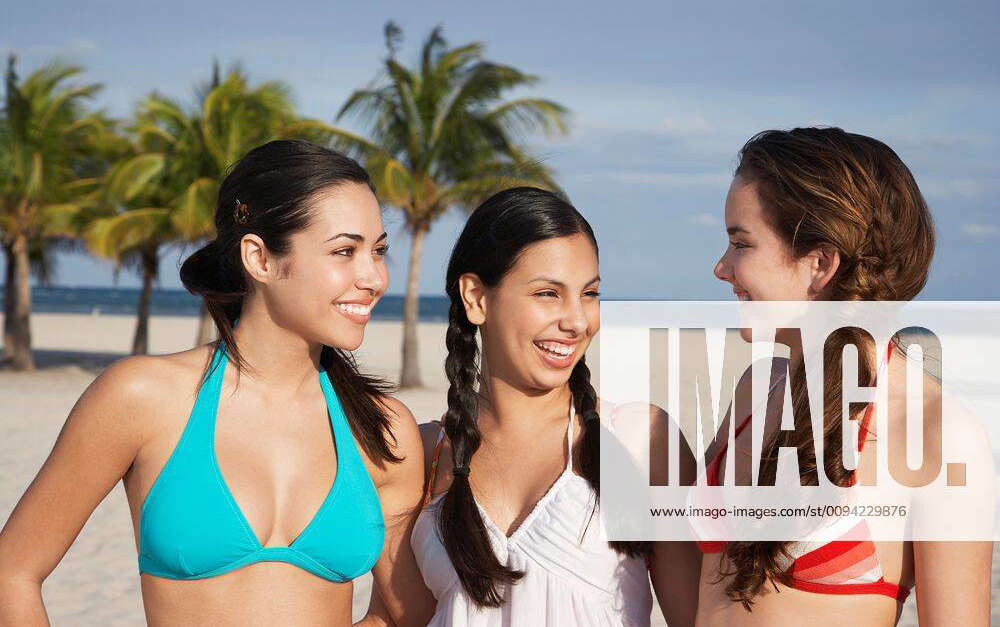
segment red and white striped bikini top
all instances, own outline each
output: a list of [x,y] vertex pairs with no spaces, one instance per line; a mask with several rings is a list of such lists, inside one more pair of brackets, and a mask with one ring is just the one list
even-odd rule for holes
[[[805,591],[828,594],[879,594],[891,597],[900,602],[905,600],[910,590],[897,584],[886,581],[873,542],[869,539],[858,540],[852,539],[826,542],[792,542],[787,547],[787,552],[794,559],[788,560],[787,582],[791,587]],[[728,444],[728,440],[723,442],[717,455],[708,463],[706,470],[708,486],[719,486],[719,468]],[[845,529],[840,537],[853,538],[870,538],[867,521],[863,518]],[[869,426],[874,405],[869,403],[860,425],[858,448],[860,453],[869,434]],[[697,541],[698,548],[704,553],[721,553],[726,547],[727,541]],[[753,414],[747,416],[736,428],[734,441],[749,422]],[[892,353],[892,345],[890,341],[887,362]],[[854,484],[855,478],[852,474],[850,485]]]

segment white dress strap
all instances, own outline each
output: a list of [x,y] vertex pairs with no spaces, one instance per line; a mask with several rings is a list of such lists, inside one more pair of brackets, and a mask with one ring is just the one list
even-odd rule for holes
[[419,513],[410,537],[410,544],[425,584],[437,600],[435,612],[427,627],[495,627],[529,625],[543,627],[649,627],[652,600],[647,567],[643,559],[621,555],[609,547],[603,524],[589,524],[594,515],[593,491],[587,481],[571,472],[576,412],[571,400],[566,430],[568,459],[564,471],[511,534],[507,536],[481,511],[492,548],[501,564],[525,574],[517,583],[505,587],[501,607],[481,607],[467,595],[439,535],[437,509],[429,506]]
[[571,395],[569,417],[567,431],[567,449],[568,461],[567,466],[570,473],[572,473],[573,465],[573,439],[575,416],[575,404]]

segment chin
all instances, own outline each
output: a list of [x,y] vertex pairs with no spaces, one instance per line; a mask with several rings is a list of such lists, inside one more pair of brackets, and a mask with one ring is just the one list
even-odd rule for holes
[[333,348],[349,351],[355,351],[361,346],[364,336],[364,331],[363,330],[354,330],[346,331],[332,335],[323,338],[323,343]]
[[344,348],[349,351],[354,351],[358,349],[361,345],[363,341],[364,337],[364,331],[362,330],[354,337],[352,337],[350,341],[346,342]]
[[560,373],[547,370],[537,371],[531,379],[536,389],[547,392],[565,385],[569,380],[573,368],[571,367],[566,369],[565,373]]

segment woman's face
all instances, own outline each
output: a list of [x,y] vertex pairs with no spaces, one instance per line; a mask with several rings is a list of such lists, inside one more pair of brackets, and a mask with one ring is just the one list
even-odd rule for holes
[[598,259],[594,245],[585,234],[575,234],[537,242],[525,248],[514,265],[495,287],[486,290],[486,316],[481,328],[487,367],[491,376],[503,378],[514,387],[547,392],[567,383],[574,366],[583,356],[600,323]]
[[[810,290],[814,276],[815,258],[810,255],[795,260],[791,248],[765,219],[764,212],[754,183],[745,181],[737,175],[731,185],[725,202],[725,221],[729,242],[725,252],[716,265],[714,271],[716,277],[731,284],[735,295],[740,301],[805,301],[816,299]],[[748,343],[753,339],[752,327],[761,324],[757,321],[740,330],[741,338]],[[792,338],[780,328],[775,336],[776,341],[787,344]],[[765,326],[778,323],[771,319]]]
[[725,203],[725,223],[729,241],[727,248],[715,266],[714,273],[718,279],[730,283],[737,298],[742,301],[800,301],[813,299],[809,289],[813,279],[811,258],[795,259],[789,246],[767,222],[754,183],[747,183],[737,175],[730,186]]
[[278,260],[281,274],[262,291],[270,312],[281,325],[294,330],[310,341],[347,350],[355,350],[360,346],[371,310],[385,292],[388,281],[386,263],[387,237],[382,225],[380,208],[374,195],[365,184],[347,183],[319,192],[313,200],[313,215],[308,227],[292,235],[289,253]]

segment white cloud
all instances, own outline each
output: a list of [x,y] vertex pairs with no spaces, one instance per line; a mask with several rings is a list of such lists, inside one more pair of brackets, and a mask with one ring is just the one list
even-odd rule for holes
[[990,239],[1000,237],[1000,227],[994,225],[970,223],[962,224],[962,232],[968,236],[978,239]]

